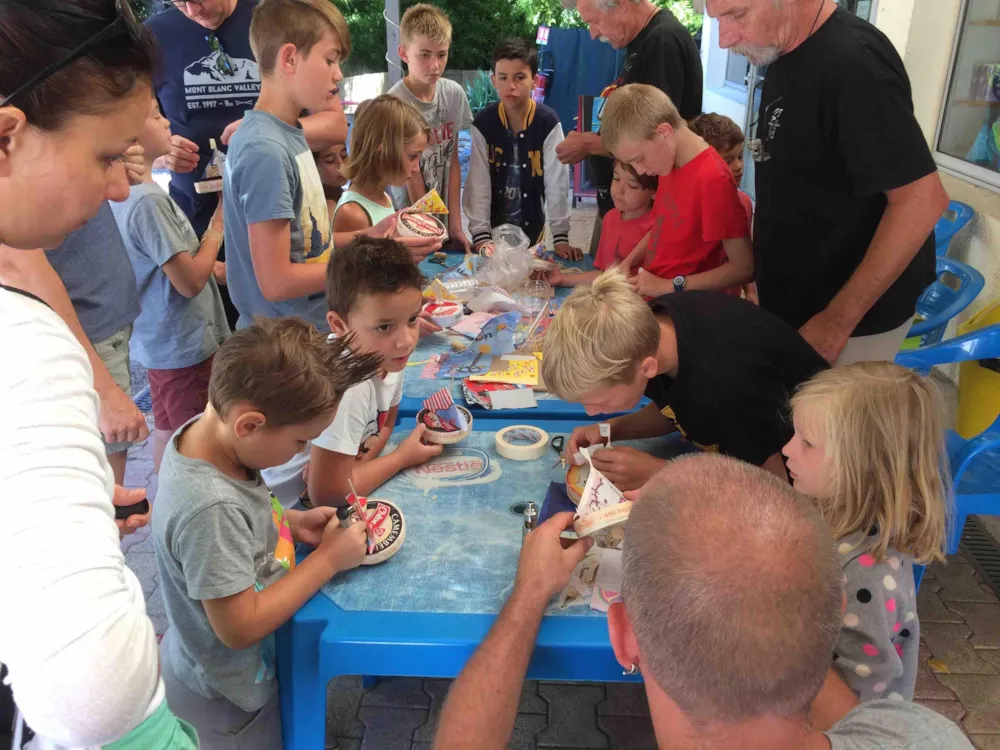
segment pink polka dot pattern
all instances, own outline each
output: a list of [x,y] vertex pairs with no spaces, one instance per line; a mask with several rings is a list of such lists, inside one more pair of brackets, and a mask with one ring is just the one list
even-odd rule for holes
[[879,694],[884,693],[887,687],[886,683],[880,682],[875,684],[872,688],[874,692]]
[[873,567],[875,564],[875,560],[873,556],[869,554],[862,554],[857,560],[859,564],[865,567]]
[[865,644],[863,647],[863,652],[868,656],[873,657],[878,656],[879,652],[878,648],[872,644]]
[[885,605],[888,612],[896,612],[896,600],[894,599],[887,600]]
[[899,633],[902,628],[902,627],[901,623],[897,622],[896,622],[893,627],[893,632],[895,633]]
[[903,654],[903,648],[901,644],[894,644],[895,649],[899,657],[902,658]]

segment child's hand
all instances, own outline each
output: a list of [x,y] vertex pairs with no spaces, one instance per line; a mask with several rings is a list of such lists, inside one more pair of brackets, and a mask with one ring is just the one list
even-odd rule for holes
[[415,262],[419,263],[430,254],[441,249],[443,242],[441,237],[434,238],[402,237],[395,237],[397,241],[406,246]]
[[395,237],[399,211],[387,217],[374,225],[368,233],[372,236],[380,238],[391,238]]
[[654,297],[673,292],[673,288],[672,283],[660,278],[654,274],[640,268],[635,276],[628,277],[628,280],[635,292],[643,297]]
[[123,153],[125,167],[128,180],[130,185],[133,186],[140,184],[143,180],[146,173],[146,169],[144,159],[144,149],[139,143],[135,143]]
[[571,462],[578,451],[582,448],[598,444],[604,444],[604,440],[600,434],[599,425],[595,423],[590,425],[582,426],[575,428],[571,434],[567,443],[565,454]]
[[227,281],[226,265],[224,261],[215,261],[213,269],[213,275],[218,285],[225,286]]
[[365,522],[357,518],[351,525],[346,528],[341,527],[338,519],[334,516],[326,525],[317,552],[325,556],[333,565],[336,572],[343,572],[357,567],[364,558],[367,545],[367,534]]
[[555,254],[565,259],[577,261],[582,259],[583,255],[582,250],[567,243],[557,243],[554,248]]
[[557,269],[546,271],[541,274],[542,278],[552,286],[566,286],[566,278],[562,271],[557,268]]
[[326,527],[331,519],[336,520],[336,508],[328,506],[322,506],[299,512],[288,511],[288,516],[293,538],[297,542],[303,542],[315,547],[322,543]]
[[757,288],[756,282],[752,282],[743,286],[743,290],[746,299],[754,304],[759,306],[760,303]]
[[443,449],[442,445],[424,443],[422,439],[426,431],[426,426],[421,423],[399,444],[396,450],[406,467],[414,466],[422,464],[441,453]]
[[459,243],[467,254],[472,251],[472,246],[470,241],[466,235],[462,226],[460,215],[456,218],[453,213],[448,228],[450,238]]
[[441,331],[442,327],[434,323],[425,313],[421,313],[418,317],[419,331],[419,336],[424,337]]

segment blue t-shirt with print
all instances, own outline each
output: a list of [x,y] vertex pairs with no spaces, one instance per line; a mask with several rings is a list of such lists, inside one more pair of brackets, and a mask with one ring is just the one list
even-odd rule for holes
[[155,88],[163,113],[170,122],[173,134],[182,136],[198,144],[200,160],[198,167],[191,173],[171,175],[170,194],[191,222],[196,234],[200,237],[207,227],[218,200],[217,194],[197,195],[193,184],[202,179],[212,153],[209,141],[214,138],[221,149],[220,135],[229,124],[241,118],[244,112],[253,108],[260,93],[260,74],[249,43],[250,22],[257,0],[238,0],[232,14],[214,31],[204,28],[168,4],[165,10],[144,22],[158,42],[160,62]]
[[243,123],[232,139],[224,177],[224,219],[227,254],[227,281],[232,300],[240,314],[237,327],[241,329],[251,324],[257,314],[264,317],[297,316],[325,329],[327,308],[323,291],[305,297],[276,302],[268,301],[261,291],[252,263],[249,239],[249,225],[275,220],[290,220],[290,262],[327,264],[333,245],[333,238],[324,190],[314,159],[300,127],[289,125],[266,111],[246,112]]

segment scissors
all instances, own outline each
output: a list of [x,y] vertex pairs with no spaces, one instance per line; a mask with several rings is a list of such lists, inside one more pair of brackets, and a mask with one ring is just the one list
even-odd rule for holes
[[473,361],[467,366],[454,367],[452,371],[462,374],[478,374],[484,372],[484,366],[478,366],[478,362],[482,359],[484,353],[479,353]]
[[552,448],[556,451],[559,457],[557,461],[551,466],[554,468],[560,465],[564,468],[566,468],[566,458],[563,453],[563,451],[565,444],[565,437],[561,435],[557,435],[551,439],[550,444]]

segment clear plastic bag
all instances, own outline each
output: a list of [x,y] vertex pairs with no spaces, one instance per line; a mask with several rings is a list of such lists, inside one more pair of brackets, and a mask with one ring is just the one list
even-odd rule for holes
[[492,230],[493,253],[483,261],[476,274],[477,281],[482,285],[499,287],[509,291],[517,289],[528,279],[532,272],[532,256],[528,249],[530,244],[529,239],[519,227],[509,224],[503,224]]

